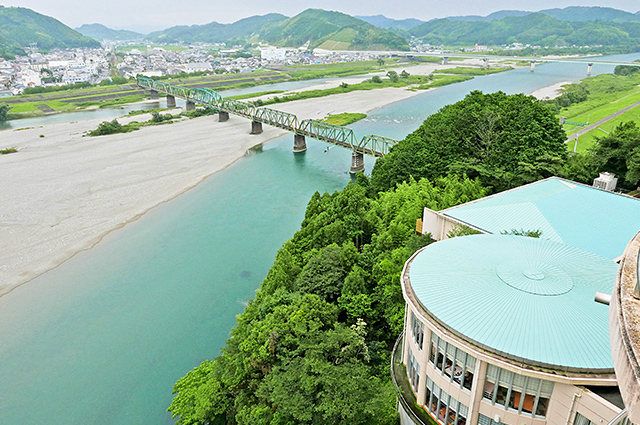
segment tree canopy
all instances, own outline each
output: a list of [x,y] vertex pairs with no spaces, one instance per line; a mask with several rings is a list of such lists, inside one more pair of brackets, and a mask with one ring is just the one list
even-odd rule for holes
[[420,127],[392,149],[390,154],[376,162],[372,176],[372,185],[375,191],[384,191],[392,188],[411,177],[433,179],[453,173],[479,179],[485,185],[497,191],[504,190],[560,173],[568,154],[564,143],[566,136],[558,121],[549,108],[534,98],[523,94],[509,95],[502,92],[487,94],[474,90],[461,101],[444,107],[438,112],[428,117]]
[[599,172],[609,172],[614,174],[619,178],[618,185],[626,189],[635,189],[640,181],[640,129],[634,121],[622,123],[615,127],[611,133],[597,138],[596,143],[589,151],[583,154],[572,156],[567,165],[567,174],[570,179],[589,184],[597,177]]
[[301,228],[278,252],[274,263],[256,295],[240,316],[220,356],[213,361],[206,361],[178,381],[174,388],[175,397],[169,409],[181,425],[202,424],[382,424],[396,424],[395,392],[388,373],[390,350],[403,327],[404,303],[399,282],[404,262],[418,249],[432,242],[430,235],[415,235],[415,224],[425,206],[437,210],[482,197],[487,193],[478,180],[448,176],[432,181],[411,179],[395,189],[372,197],[367,177],[362,176],[334,194],[314,194],[309,202]]

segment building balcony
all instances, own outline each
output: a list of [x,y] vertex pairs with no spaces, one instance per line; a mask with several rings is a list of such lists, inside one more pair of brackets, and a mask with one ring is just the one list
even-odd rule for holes
[[418,406],[416,396],[413,391],[410,384],[405,365],[402,363],[403,333],[398,338],[393,348],[391,360],[391,377],[397,392],[398,404],[398,410],[400,414],[400,421],[401,425],[439,425],[422,407]]

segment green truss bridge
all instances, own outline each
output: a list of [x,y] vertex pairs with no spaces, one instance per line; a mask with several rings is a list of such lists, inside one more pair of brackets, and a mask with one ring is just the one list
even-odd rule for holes
[[296,115],[265,107],[257,107],[250,103],[224,98],[218,93],[208,88],[197,88],[193,89],[173,85],[144,77],[137,77],[137,84],[141,87],[150,91],[152,98],[157,98],[159,93],[165,93],[167,97],[167,107],[175,107],[176,96],[187,101],[187,110],[194,110],[197,103],[215,109],[219,115],[219,121],[223,122],[229,120],[229,113],[251,120],[251,134],[262,134],[262,124],[268,125],[283,129],[294,133],[294,140],[293,153],[306,152],[306,137],[324,141],[332,144],[350,149],[352,153],[350,173],[354,174],[364,170],[364,155],[379,157],[385,156],[398,141],[390,138],[376,135],[369,135],[358,139],[352,129],[312,119],[299,120]]

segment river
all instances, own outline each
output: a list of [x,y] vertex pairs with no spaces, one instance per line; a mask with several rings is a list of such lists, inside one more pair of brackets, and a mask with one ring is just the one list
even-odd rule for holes
[[[174,423],[166,409],[172,398],[172,383],[202,361],[216,356],[240,313],[265,276],[280,245],[298,229],[308,200],[314,191],[336,191],[348,182],[349,151],[335,147],[324,153],[326,144],[309,139],[307,154],[292,155],[292,138],[289,134],[248,153],[244,158],[181,196],[150,211],[140,219],[111,234],[91,250],[80,253],[67,262],[0,299],[0,424],[102,424],[117,425]],[[562,81],[575,81],[586,76],[586,64],[557,64],[538,66],[533,74],[524,68],[440,88],[369,113],[367,119],[352,126],[358,134],[372,133],[401,138],[414,129],[428,116],[446,104],[462,99],[470,90],[517,92],[529,92]],[[613,67],[594,65],[594,73],[611,72]],[[640,55],[620,55],[611,59],[634,60]],[[368,172],[373,160],[366,158]]]

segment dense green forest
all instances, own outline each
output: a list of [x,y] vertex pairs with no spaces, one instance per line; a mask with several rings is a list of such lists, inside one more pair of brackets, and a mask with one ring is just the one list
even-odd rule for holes
[[640,181],[640,132],[632,123],[620,128],[588,156],[567,157],[564,133],[550,107],[527,95],[485,94],[475,91],[459,102],[442,108],[375,165],[371,178],[360,174],[342,190],[331,194],[313,194],[299,231],[279,249],[273,265],[253,299],[239,318],[220,356],[204,362],[177,382],[174,388],[175,397],[168,410],[183,424],[397,424],[394,388],[389,375],[390,351],[403,326],[404,304],[399,280],[404,263],[416,250],[432,242],[430,235],[416,235],[414,226],[424,207],[439,210],[552,175],[580,178],[586,161],[597,161],[601,170],[614,167],[631,181]]
[[301,46],[308,42],[311,49],[327,42],[337,49],[355,49],[410,50],[405,38],[392,31],[374,26],[366,22],[343,13],[316,9],[308,9],[291,18],[278,14],[271,14],[246,18],[232,24],[221,24],[214,22],[204,25],[178,26],[149,34],[145,39],[156,42],[183,42],[187,43],[198,42],[225,42],[235,44],[248,44],[260,41],[265,41],[277,46],[294,47]]
[[392,31],[380,28],[348,15],[338,12],[333,12],[316,9],[309,9],[293,17],[267,27],[261,32],[261,38],[273,44],[287,46],[300,46],[310,40],[311,48],[321,46],[326,42],[343,43],[337,48],[350,49],[410,50],[407,41],[401,36]]
[[524,16],[511,16],[501,19],[489,21],[464,21],[444,19],[434,20],[411,29],[410,34],[431,45],[466,46],[476,44],[495,46],[518,43],[553,47],[556,46],[595,46],[599,45],[634,50],[640,43],[640,22],[636,21],[619,22],[609,21],[578,21],[572,22],[558,19],[543,13],[534,13]]
[[264,26],[285,20],[287,17],[283,15],[275,13],[271,13],[263,16],[254,16],[242,19],[232,24],[222,24],[214,22],[203,25],[181,26],[177,26],[148,34],[145,38],[150,41],[156,42],[175,43],[181,42],[188,43],[200,42],[213,43],[219,43],[226,42],[230,40],[237,40],[244,44],[255,35],[259,33]]
[[55,48],[96,47],[100,47],[100,43],[73,30],[52,17],[43,15],[26,8],[0,6],[0,56],[10,59],[17,54],[24,54],[23,48],[33,42],[37,43],[39,49],[46,51]]

